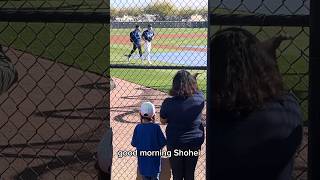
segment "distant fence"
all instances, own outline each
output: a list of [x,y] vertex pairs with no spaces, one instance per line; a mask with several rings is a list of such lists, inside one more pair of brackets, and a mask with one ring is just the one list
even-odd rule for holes
[[207,28],[208,26],[208,22],[206,21],[195,21],[191,22],[173,21],[164,21],[146,22],[116,22],[115,21],[111,22],[111,28],[118,29],[131,28],[138,24],[141,26],[145,27],[149,24],[150,24],[154,27],[159,28]]

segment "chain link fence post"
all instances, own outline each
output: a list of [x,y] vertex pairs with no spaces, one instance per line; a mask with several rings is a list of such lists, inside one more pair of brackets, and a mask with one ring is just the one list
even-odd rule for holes
[[309,104],[309,136],[308,143],[309,147],[308,154],[308,167],[309,165],[308,174],[308,179],[313,180],[320,179],[320,174],[319,170],[320,164],[320,153],[319,155],[320,147],[320,115],[319,111],[320,103],[320,86],[319,82],[320,72],[319,70],[320,66],[320,53],[318,45],[320,41],[320,34],[319,36],[320,28],[320,24],[318,19],[320,15],[320,10],[319,12],[320,5],[320,1],[311,0],[310,3],[311,8],[310,15],[310,54],[309,69],[310,73],[309,88],[309,99],[310,97]]

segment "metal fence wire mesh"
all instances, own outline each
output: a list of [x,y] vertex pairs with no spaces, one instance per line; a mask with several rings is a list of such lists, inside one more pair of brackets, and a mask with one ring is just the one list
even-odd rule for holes
[[[0,42],[6,55],[12,62],[18,74],[18,81],[6,92],[0,96],[0,176],[2,180],[14,179],[97,179],[97,173],[94,168],[96,147],[108,124],[109,117],[108,110],[108,88],[107,52],[108,26],[104,23],[90,22],[86,19],[76,19],[77,14],[70,16],[70,13],[79,12],[78,17],[81,13],[104,12],[108,9],[106,1],[75,1],[69,0],[61,1],[35,1],[29,0],[9,1],[0,1],[1,16],[0,21]],[[18,23],[17,19],[24,19]],[[95,19],[94,15],[89,19]]]
[[[293,39],[281,45],[277,53],[277,57],[279,68],[283,75],[284,82],[287,89],[292,91],[298,98],[304,117],[304,124],[307,125],[308,113],[308,88],[309,72],[308,68],[309,54],[309,32],[308,17],[310,9],[309,1],[295,0],[273,1],[238,1],[225,0],[221,1],[211,1],[210,8],[210,14],[212,15],[211,28],[213,33],[217,30],[229,26],[239,26],[248,30],[255,34],[261,41],[279,34],[287,35],[293,37]],[[307,179],[307,128],[305,128],[303,140],[302,144],[296,156],[295,166],[293,175],[294,179]],[[231,20],[234,22],[227,23]]]
[[[260,39],[266,39],[278,34],[286,34],[292,36],[293,40],[285,43],[278,49],[278,61],[287,88],[293,91],[298,98],[307,124],[308,102],[307,92],[308,88],[308,77],[309,31],[308,22],[304,22],[305,18],[309,13],[309,2],[298,0],[272,1],[239,1],[230,0],[210,1],[209,13],[207,10],[208,2],[203,0],[189,1],[157,1],[138,0],[129,2],[117,1],[111,1],[111,36],[110,40],[111,54],[111,74],[117,87],[111,93],[111,126],[117,130],[114,137],[115,152],[130,150],[134,150],[130,143],[134,127],[139,121],[138,114],[140,103],[147,100],[155,103],[158,111],[171,86],[172,79],[177,70],[184,68],[194,73],[201,73],[198,82],[201,89],[206,92],[206,70],[207,58],[206,53],[208,23],[213,34],[219,29],[231,26],[240,26],[251,31]],[[141,58],[137,49],[129,60],[125,55],[129,54],[132,48],[132,44],[129,38],[129,33],[133,30],[135,25],[140,25],[142,32],[146,29],[148,24],[152,24],[155,36],[152,42],[151,57],[150,64],[145,55],[144,47],[142,47],[143,54]],[[137,175],[136,159],[120,152],[117,157],[114,157],[113,174],[113,179],[134,179]],[[305,136],[301,147],[297,154],[294,175],[294,179],[306,179],[307,162],[307,137]],[[205,156],[204,147],[196,169],[196,179],[205,179]],[[280,18],[268,25],[263,25],[271,16],[275,19]],[[208,13],[214,21],[208,22]],[[230,19],[231,23],[223,23],[225,19]],[[203,112],[203,120],[205,120],[205,112]],[[256,17],[247,18],[251,15]],[[303,22],[299,24],[301,18]]]
[[[223,0],[215,1],[199,0],[163,0],[159,1],[147,0],[111,0],[111,23],[110,38],[108,36],[108,25],[94,20],[94,16],[89,16],[85,22],[71,22],[61,20],[61,14],[71,19],[77,15],[66,13],[75,12],[84,13],[97,12],[109,12],[107,1],[73,0],[35,1],[31,0],[11,1],[0,1],[0,13],[15,14],[19,12],[31,12],[40,11],[47,15],[39,21],[26,19],[19,22],[11,21],[9,16],[0,16],[0,42],[4,52],[11,60],[18,74],[18,79],[9,90],[0,95],[0,174],[2,179],[97,179],[97,173],[94,168],[96,147],[106,128],[113,127],[113,139],[114,153],[112,171],[112,180],[130,180],[138,178],[136,157],[129,153],[135,149],[130,144],[134,128],[139,122],[139,107],[143,101],[150,101],[155,104],[158,113],[162,102],[168,95],[168,91],[171,87],[172,79],[177,70],[184,68],[193,73],[200,73],[197,79],[200,89],[206,94],[207,37],[208,27],[212,33],[221,28],[232,26],[240,26],[249,30],[262,39],[279,34],[287,34],[295,38],[281,45],[278,52],[278,61],[287,88],[293,91],[298,98],[307,124],[308,102],[308,84],[309,28],[307,23],[300,23],[291,19],[302,17],[309,14],[309,1],[300,0],[266,1]],[[151,43],[150,61],[149,63],[144,43],[142,43],[142,57],[137,50],[127,59],[133,45],[130,41],[129,34],[137,24],[143,32],[149,24],[152,25],[155,35]],[[307,136],[297,154],[294,175],[294,179],[307,179]],[[205,144],[203,144],[195,175],[197,180],[205,180]],[[269,16],[282,18],[284,14],[291,16],[282,21],[275,18],[274,25],[264,25],[262,21],[267,20]],[[164,157],[162,178],[169,175],[168,161]],[[110,74],[115,86],[109,87],[108,59],[110,59]],[[253,19],[246,20],[239,18],[251,15],[260,18],[255,24]],[[110,114],[108,114],[109,90],[110,88]],[[203,111],[203,123],[205,126],[206,112]],[[229,17],[236,23],[227,23]],[[108,37],[110,41],[110,54],[107,41]],[[58,12],[54,16],[45,13]],[[209,17],[217,21],[208,22]],[[161,126],[163,131],[166,126]]]
[[[110,112],[111,120],[111,125],[114,131],[114,138],[113,142],[115,155],[113,159],[112,175],[112,179],[121,179],[130,180],[140,178],[137,172],[137,157],[124,153],[136,150],[130,144],[135,126],[140,122],[139,109],[142,102],[146,101],[150,101],[155,104],[157,113],[156,122],[159,123],[159,115],[160,107],[163,101],[168,95],[168,91],[171,87],[173,77],[178,70],[184,68],[189,69],[191,73],[200,73],[198,76],[198,84],[201,90],[206,93],[207,34],[208,0],[166,1],[155,1],[145,0],[123,1],[111,0],[111,24],[110,43],[111,69],[110,74],[116,85],[115,89],[111,91],[111,108]],[[155,35],[151,43],[150,61],[148,61],[148,51],[146,47],[146,43],[142,40],[142,57],[137,49],[132,55],[129,60],[127,56],[130,53],[133,46],[129,34],[139,24],[142,33],[147,29],[149,24],[151,25]],[[195,173],[196,179],[200,180],[205,179],[205,144],[203,144],[201,153]],[[164,157],[162,163],[163,163],[161,177],[165,179],[170,175],[170,169],[168,159]],[[203,124],[205,124],[205,111],[203,111]],[[166,126],[160,125],[164,133]]]

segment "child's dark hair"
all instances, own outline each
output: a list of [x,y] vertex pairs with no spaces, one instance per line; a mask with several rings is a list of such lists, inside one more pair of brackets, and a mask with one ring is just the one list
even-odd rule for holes
[[153,116],[152,118],[141,116],[143,115],[140,115],[141,119],[140,117],[141,121],[142,124],[143,120],[147,120],[149,122],[154,122],[155,121]]
[[184,97],[189,97],[193,95],[197,90],[198,92],[198,87],[197,83],[196,78],[187,71],[185,70],[179,70],[175,76],[174,76],[171,90],[169,91],[169,95],[173,96]]
[[213,96],[214,108],[219,111],[252,111],[257,108],[267,101],[281,96],[283,92],[283,81],[275,58],[262,46],[258,38],[246,30],[238,28],[227,28],[216,33],[211,40],[210,45],[210,52],[214,61],[213,81],[214,85]]

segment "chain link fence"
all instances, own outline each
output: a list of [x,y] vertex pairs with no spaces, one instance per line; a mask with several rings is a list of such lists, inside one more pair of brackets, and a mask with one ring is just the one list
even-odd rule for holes
[[[111,1],[111,74],[117,86],[111,93],[111,126],[117,130],[114,137],[115,152],[120,152],[133,149],[130,144],[131,138],[135,125],[139,123],[138,110],[142,101],[152,101],[157,107],[158,113],[162,102],[171,86],[172,78],[177,69],[188,69],[194,73],[202,73],[198,79],[199,86],[206,94],[206,68],[207,58],[206,54],[207,36],[207,24],[211,28],[213,33],[222,28],[233,26],[239,26],[249,30],[262,40],[278,34],[286,34],[292,36],[293,40],[285,43],[278,49],[278,61],[287,88],[296,94],[304,114],[305,124],[307,124],[308,115],[308,82],[309,32],[308,22],[309,2],[300,0],[270,1],[236,1],[232,0],[210,1],[209,14],[207,10],[208,2],[199,0],[195,1],[159,1],[138,0],[129,2],[117,1]],[[140,25],[143,31],[151,23],[156,35],[152,42],[151,63],[145,60],[144,56],[140,57],[137,51],[128,62],[126,55],[133,49],[129,37],[129,33],[133,30],[135,25]],[[121,156],[114,157],[113,179],[134,179],[137,173],[135,157],[129,157],[124,154],[117,154]],[[296,163],[294,175],[294,179],[307,179],[307,128],[305,134],[302,145],[296,157]],[[196,172],[196,179],[205,179],[205,153],[203,150]],[[208,23],[208,13],[212,21]],[[205,111],[202,117],[205,121]]]
[[[140,123],[139,108],[143,101],[150,101],[155,104],[157,113],[159,114],[161,104],[168,95],[168,91],[171,87],[173,77],[179,69],[187,69],[192,73],[200,73],[198,76],[198,84],[201,90],[206,94],[207,36],[208,1],[204,0],[190,1],[192,0],[182,1],[177,0],[171,1],[158,1],[144,0],[122,1],[111,0],[111,31],[110,36],[111,75],[116,85],[115,89],[111,91],[111,108],[110,112],[111,120],[111,125],[114,131],[114,152],[119,154],[116,154],[113,160],[112,179],[122,179],[129,180],[139,178],[137,171],[137,161],[136,157],[125,153],[136,150],[130,144],[135,126]],[[141,58],[137,48],[129,60],[127,56],[131,51],[133,44],[130,40],[129,33],[134,29],[136,25],[140,25],[141,33],[146,30],[149,24],[151,25],[155,34],[151,44],[150,63],[148,59],[146,44],[143,40],[141,41],[142,49],[142,54]],[[195,173],[196,179],[200,180],[205,179],[205,143],[202,147],[201,153]],[[167,179],[170,174],[170,170],[169,163],[167,158],[163,158],[163,168],[160,179]],[[203,124],[205,124],[205,110],[203,113]],[[163,132],[167,126],[161,125]],[[159,117],[157,114],[156,121],[159,124]]]
[[[299,100],[307,125],[308,113],[308,87],[309,27],[304,23],[294,20],[309,14],[309,1],[298,0],[272,1],[240,1],[229,0],[211,1],[208,9],[208,0],[176,0],[168,1],[134,0],[130,1],[120,0],[110,0],[111,28],[109,37],[107,17],[87,14],[95,12],[107,12],[109,9],[106,1],[74,0],[35,1],[29,0],[13,1],[15,0],[0,1],[1,14],[8,14],[0,17],[0,42],[6,55],[10,58],[18,73],[18,81],[6,92],[0,95],[0,174],[2,179],[96,179],[95,162],[95,148],[106,128],[112,127],[114,134],[113,144],[115,154],[113,158],[112,179],[119,180],[133,180],[138,176],[136,158],[129,152],[134,150],[130,144],[134,128],[140,121],[138,112],[141,102],[150,101],[154,103],[158,112],[171,86],[173,75],[180,69],[187,69],[193,73],[199,73],[198,84],[201,90],[206,94],[207,37],[208,26],[214,30],[231,26],[240,26],[248,29],[262,39],[268,38],[280,33],[291,35],[294,39],[283,44],[278,51],[279,65],[287,87],[295,93]],[[130,42],[129,34],[135,25],[140,25],[140,29],[145,30],[148,24],[152,24],[155,35],[151,45],[150,62],[148,62],[142,42],[142,58],[136,50],[128,61],[127,56],[134,45]],[[294,178],[299,179],[306,179],[307,161],[307,137],[305,136],[301,148],[297,154]],[[201,180],[205,179],[205,145],[204,143],[196,170],[196,179]],[[170,173],[167,159],[163,159],[163,178]],[[240,16],[251,16],[259,17],[255,24],[252,18],[237,24]],[[114,85],[110,88],[108,66],[108,58],[110,58],[110,72]],[[263,24],[271,16],[277,17],[270,25]],[[208,15],[214,15],[215,22],[208,22]],[[109,90],[111,88],[110,107],[110,114],[108,114]],[[284,15],[290,15],[286,20],[276,20]],[[227,24],[226,18],[231,18],[234,22]],[[204,126],[206,117],[203,111]],[[110,54],[109,50],[108,37],[110,41]]]
[[108,31],[107,16],[108,4],[104,1],[88,1],[60,0],[50,1],[42,0],[38,1],[28,0],[17,1],[13,0],[1,0],[0,5],[1,16],[0,21],[0,43],[3,47],[4,52],[11,60],[18,73],[18,81],[6,92],[0,96],[0,176],[2,180],[20,179],[97,179],[97,173],[94,167],[96,160],[95,149],[102,135],[109,126],[108,101],[109,78],[108,63]]

